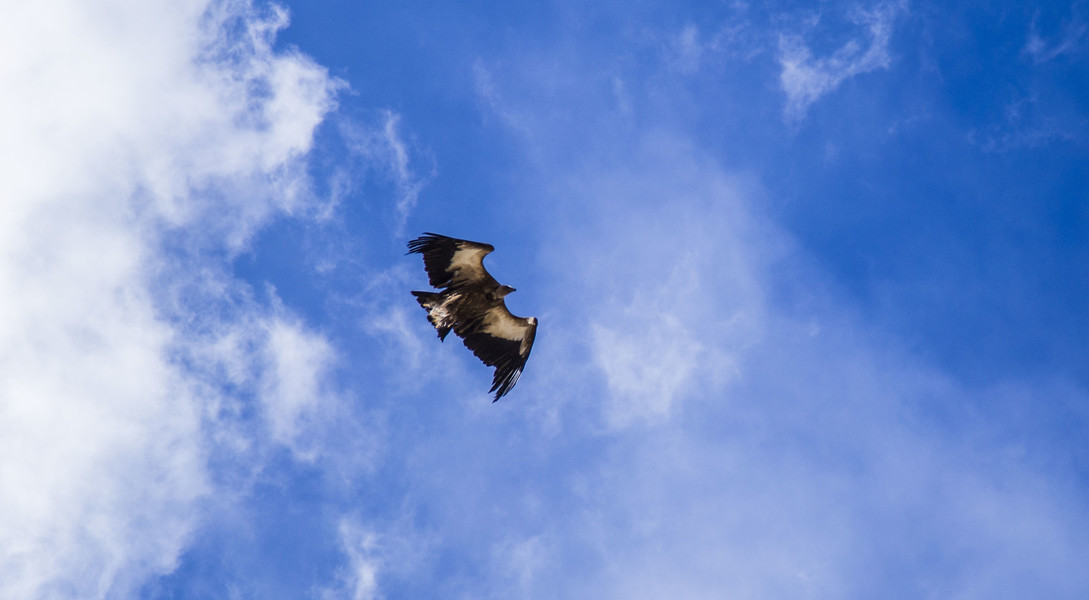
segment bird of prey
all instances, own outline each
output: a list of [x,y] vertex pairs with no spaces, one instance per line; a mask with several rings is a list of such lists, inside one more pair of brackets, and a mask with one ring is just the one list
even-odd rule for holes
[[428,313],[428,319],[438,332],[438,337],[444,341],[451,329],[486,366],[496,367],[490,392],[495,392],[494,402],[509,392],[517,382],[529,356],[537,327],[537,318],[524,318],[511,315],[502,298],[516,289],[498,283],[482,265],[483,257],[495,250],[492,245],[447,237],[432,233],[426,234],[408,243],[409,253],[422,254],[430,284],[442,292],[412,291],[418,302]]

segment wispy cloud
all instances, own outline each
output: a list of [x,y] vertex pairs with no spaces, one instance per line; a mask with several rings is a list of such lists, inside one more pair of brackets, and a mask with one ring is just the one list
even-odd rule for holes
[[851,39],[828,57],[815,58],[804,40],[803,35],[796,33],[782,33],[779,37],[780,84],[787,97],[783,115],[789,123],[797,123],[803,119],[809,107],[820,98],[834,90],[844,81],[857,75],[880,69],[888,68],[890,61],[888,47],[895,20],[906,8],[905,4],[889,2],[876,5],[869,9],[856,9],[849,16],[850,21],[865,31],[867,40]]
[[[410,510],[401,510],[398,514],[379,525],[366,516],[355,512],[343,516],[338,520],[337,529],[341,559],[335,580],[319,591],[322,600],[339,600],[345,598],[365,600],[398,596],[396,582],[413,576],[433,566],[430,554],[437,534],[420,532],[411,525],[414,518]],[[413,587],[426,593],[435,589],[418,585]]]
[[588,206],[604,206],[608,214],[583,217],[584,222],[602,227],[600,231],[578,233],[586,257],[564,275],[580,277],[578,281],[557,283],[563,289],[595,289],[585,301],[590,310],[584,323],[574,323],[570,343],[585,343],[607,391],[600,406],[608,428],[668,422],[688,398],[717,392],[739,375],[740,350],[760,337],[762,316],[761,299],[753,268],[763,259],[746,251],[745,240],[759,228],[743,209],[741,203],[747,184],[710,166],[691,163],[691,148],[682,140],[665,134],[652,137],[632,158],[633,168],[599,169],[571,176],[571,187],[561,194],[580,199]]
[[322,590],[322,598],[328,600],[336,600],[347,598],[354,600],[371,600],[382,597],[379,592],[378,577],[383,565],[378,551],[379,537],[375,532],[367,529],[358,522],[350,518],[343,518],[339,526],[339,535],[342,549],[346,558],[346,564],[342,570],[338,587]]
[[1059,141],[1078,143],[1089,138],[1089,120],[1047,97],[1029,96],[1007,103],[1000,119],[986,127],[968,132],[968,140],[987,152],[1000,153],[1018,149],[1037,148]]
[[701,287],[698,267],[682,264],[665,276],[660,289],[634,291],[632,299],[608,304],[605,312],[589,331],[596,364],[601,370],[609,391],[606,418],[611,427],[620,427],[637,422],[656,422],[668,419],[681,399],[697,393],[710,391],[738,375],[737,356],[725,351],[706,337],[712,329],[724,335],[731,330],[730,322],[745,319],[743,313],[723,314],[706,322],[702,319],[716,312],[711,306],[700,306],[702,300],[713,294]]
[[[604,204],[574,225],[582,259],[567,268],[563,290],[580,290],[572,305],[592,307],[589,345],[602,387],[581,383],[585,413],[569,403],[567,427],[598,409],[605,424],[604,440],[579,447],[579,468],[570,474],[578,508],[541,514],[526,508],[527,526],[507,533],[514,540],[546,540],[525,546],[528,596],[663,597],[714,597],[724,588],[746,597],[866,598],[881,594],[895,580],[909,598],[925,593],[967,597],[1001,596],[1010,580],[1043,582],[1056,595],[1084,587],[1089,580],[1075,568],[1089,518],[1058,472],[1041,473],[1035,458],[1018,451],[1019,438],[1000,409],[1007,394],[1001,387],[965,388],[875,332],[837,303],[821,298],[820,273],[797,268],[800,258],[780,230],[758,219],[754,190],[699,159],[682,145],[663,153],[663,139],[646,140],[647,156],[634,156],[616,171],[590,168],[563,190],[577,204],[596,198]],[[770,300],[775,285],[787,285],[811,306],[801,309]],[[554,345],[577,347],[587,328],[576,325],[557,332],[553,323]],[[971,411],[978,401],[992,412],[966,419],[935,419],[935,411]],[[1070,394],[1084,402],[1085,392],[1044,385],[1039,397]],[[492,590],[505,589],[509,582],[498,576],[488,581]],[[569,377],[586,376],[573,365]]]
[[484,109],[484,115],[495,115],[503,125],[516,134],[523,136],[529,135],[532,130],[532,124],[527,120],[532,117],[522,111],[504,95],[503,90],[497,85],[493,72],[482,59],[478,58],[473,62],[473,81],[476,94]]
[[768,51],[766,33],[749,18],[747,5],[741,2],[732,4],[729,16],[715,28],[702,27],[694,23],[688,23],[665,41],[666,58],[671,68],[689,75],[695,75],[707,62],[715,60],[730,60],[749,61]]
[[1051,61],[1061,56],[1084,52],[1089,45],[1089,19],[1086,14],[1085,4],[1081,2],[1074,2],[1071,8],[1071,17],[1062,23],[1061,30],[1051,39],[1046,39],[1039,33],[1039,11],[1032,20],[1023,51],[1037,65]]
[[[417,533],[440,531],[439,556],[477,552],[470,582],[443,574],[416,573],[483,597],[587,597],[610,598],[717,597],[726,589],[742,597],[870,598],[894,590],[900,597],[1018,597],[1026,580],[1060,597],[1089,584],[1077,567],[1089,528],[1082,490],[1068,487],[1072,466],[1045,466],[1048,454],[1028,451],[1049,437],[1017,430],[1017,419],[998,408],[1007,402],[1002,385],[964,385],[861,318],[847,299],[827,293],[828,279],[781,227],[765,220],[762,186],[732,173],[675,130],[607,137],[608,127],[580,122],[578,126],[602,135],[600,153],[585,151],[578,165],[548,160],[536,183],[556,199],[538,264],[546,271],[539,302],[551,310],[532,360],[533,386],[521,388],[516,418],[488,417],[504,434],[482,436],[458,448],[473,460],[450,460],[451,444],[420,448],[411,465],[421,491],[412,495],[430,519]],[[572,135],[531,93],[515,97],[519,85],[496,81],[514,104],[541,123],[525,137],[526,153],[565,152],[570,146],[540,144],[551,136]],[[1044,410],[1059,395],[1081,404],[1087,393],[1041,382],[1024,410]],[[560,406],[556,427],[540,427],[536,405]],[[447,435],[457,439],[465,425],[458,422]]]
[[1013,150],[1038,149],[1056,143],[1084,145],[1089,136],[1089,121],[1069,90],[1061,84],[1064,78],[1061,73],[1079,71],[1084,67],[1079,60],[1089,49],[1089,16],[1085,2],[1075,2],[1070,6],[1069,13],[1049,36],[1041,34],[1041,13],[1037,11],[1028,26],[1027,40],[1021,50],[1021,57],[1031,62],[1034,68],[1027,70],[1016,85],[1005,90],[1006,100],[987,125],[972,129],[968,134],[968,140],[987,152],[1003,153]]
[[[434,167],[427,163],[423,153],[413,149],[410,140],[403,130],[400,114],[390,110],[380,110],[374,122],[342,121],[340,129],[350,152],[364,162],[362,168],[375,171],[394,185],[396,198],[393,208],[391,228],[395,236],[403,236],[406,222],[418,202],[419,195],[428,180],[433,175]],[[420,162],[425,162],[424,172],[420,172]]]

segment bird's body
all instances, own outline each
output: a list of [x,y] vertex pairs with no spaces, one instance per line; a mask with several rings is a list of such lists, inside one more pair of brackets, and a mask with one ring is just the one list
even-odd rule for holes
[[422,254],[431,285],[443,291],[439,292],[412,292],[421,306],[428,312],[428,318],[443,341],[452,329],[485,365],[496,367],[491,392],[496,392],[495,401],[509,392],[518,380],[531,350],[537,326],[537,319],[516,317],[509,312],[503,298],[515,289],[498,283],[484,268],[481,260],[495,248],[490,245],[428,233],[410,242],[408,252]]

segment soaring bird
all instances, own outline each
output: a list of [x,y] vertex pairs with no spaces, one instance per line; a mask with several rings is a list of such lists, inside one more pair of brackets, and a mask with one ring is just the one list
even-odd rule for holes
[[496,367],[490,392],[496,392],[493,403],[509,392],[519,379],[531,351],[537,327],[537,319],[517,317],[509,312],[503,298],[516,289],[499,283],[483,268],[483,258],[494,250],[493,245],[453,238],[432,233],[427,233],[408,243],[409,253],[421,253],[430,284],[442,292],[412,291],[418,302],[428,313],[428,319],[438,332],[438,336],[443,342],[451,329],[486,366]]

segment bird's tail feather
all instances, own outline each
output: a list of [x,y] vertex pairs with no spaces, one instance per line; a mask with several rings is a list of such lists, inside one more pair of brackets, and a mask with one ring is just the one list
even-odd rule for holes
[[442,294],[430,292],[412,291],[411,293],[415,296],[420,305],[428,312],[428,319],[436,329],[440,340],[444,341],[452,327],[452,323],[447,322],[448,315],[443,302]]

